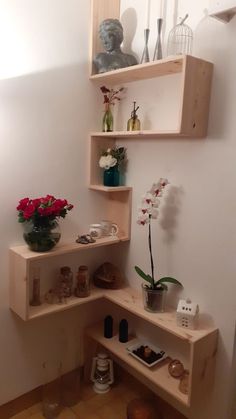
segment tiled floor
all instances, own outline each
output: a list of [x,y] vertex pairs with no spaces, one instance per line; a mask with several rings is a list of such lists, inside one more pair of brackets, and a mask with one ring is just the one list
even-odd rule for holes
[[[71,408],[66,408],[60,413],[59,419],[126,419],[126,411],[127,403],[135,397],[144,396],[143,389],[130,383],[121,383],[113,387],[114,388],[108,393],[103,395],[99,395],[94,392],[91,385],[83,387],[81,391],[81,399],[78,404],[77,404]],[[11,419],[44,419],[42,413],[41,404],[37,404],[26,410],[11,417]],[[148,395],[148,389],[145,394]]]

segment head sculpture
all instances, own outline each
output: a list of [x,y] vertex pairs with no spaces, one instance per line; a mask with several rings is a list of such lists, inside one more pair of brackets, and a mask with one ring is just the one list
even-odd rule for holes
[[112,51],[120,48],[121,43],[122,43],[124,38],[123,33],[123,28],[119,20],[117,19],[105,19],[100,25],[99,32],[100,38],[103,44],[104,48],[107,52],[111,52]]
[[99,35],[103,45],[105,51],[98,53],[95,57],[93,61],[95,68],[98,73],[103,73],[109,71],[118,69],[137,64],[136,58],[132,55],[123,53],[120,47],[122,43],[124,38],[122,25],[118,19],[106,19],[101,22],[99,29]]

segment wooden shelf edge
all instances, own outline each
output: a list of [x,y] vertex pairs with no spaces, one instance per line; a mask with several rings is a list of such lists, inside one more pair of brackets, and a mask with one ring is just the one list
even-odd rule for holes
[[223,11],[219,12],[212,12],[210,13],[210,17],[214,18],[224,23],[229,23],[236,14],[236,7],[228,9],[227,9]]
[[67,303],[65,304],[52,304],[44,303],[40,306],[36,307],[29,306],[29,311],[28,320],[32,320],[38,318],[44,317],[45,316],[63,311],[89,303],[95,301],[100,300],[104,297],[104,293],[103,290],[96,288],[92,288],[90,296],[83,298],[71,297],[67,299]]
[[151,78],[174,74],[182,72],[183,66],[184,55],[179,55],[177,56],[171,56],[158,61],[154,61],[147,63],[140,64],[115,70],[100,74],[95,74],[90,76],[89,79],[94,82],[101,83],[105,81],[109,82],[113,84],[123,82],[123,83]]
[[101,185],[97,185],[93,184],[94,185],[89,185],[89,189],[97,191],[106,192],[127,192],[132,191],[132,187],[125,186],[109,187]]
[[127,287],[122,289],[116,290],[109,290],[104,292],[104,297],[115,304],[136,315],[144,320],[149,322],[154,325],[162,329],[167,332],[172,334],[178,338],[183,340],[189,343],[194,343],[200,340],[209,334],[214,333],[217,329],[214,327],[205,327],[204,325],[200,325],[201,329],[193,330],[187,330],[177,326],[176,321],[176,309],[167,308],[164,313],[151,313],[145,310],[143,306],[142,298],[142,294],[137,290],[131,287]]
[[167,57],[161,60],[140,64],[133,66],[119,69],[100,74],[95,74],[90,76],[89,79],[93,82],[103,84],[101,83],[106,83],[112,85],[119,84],[123,84],[136,81],[171,75],[184,72],[185,63],[191,60],[197,62],[195,63],[205,62],[211,63],[198,57],[193,56],[189,55],[180,55],[174,56]]
[[85,245],[73,242],[69,243],[62,244],[58,244],[54,249],[48,252],[34,252],[28,249],[29,248],[25,245],[13,247],[10,248],[10,252],[12,252],[20,256],[24,259],[28,261],[35,260],[45,259],[62,255],[63,254],[76,253],[80,251],[91,249],[103,246],[106,246],[119,243],[124,237],[110,236],[101,239],[97,239],[95,243],[90,243]]
[[137,316],[150,323],[175,336],[180,339],[190,343],[194,343],[201,340],[206,336],[216,331],[216,328],[203,328],[195,330],[186,330],[177,326],[176,321],[176,310],[167,309],[164,313],[148,313],[143,307],[142,297],[141,292],[129,287],[126,287],[122,289],[114,290],[99,289],[93,286],[90,296],[83,299],[81,298],[72,297],[68,299],[66,304],[54,304],[52,305],[45,303],[38,307],[33,307],[29,306],[28,314],[27,318],[24,318],[15,311],[14,307],[10,307],[12,311],[25,321],[73,308],[79,305],[85,304],[98,299],[104,298],[113,303]]
[[184,139],[193,138],[205,138],[206,135],[194,135],[194,133],[182,132],[178,130],[173,130],[167,131],[165,130],[161,131],[144,130],[140,131],[135,131],[131,132],[125,131],[116,131],[104,133],[105,132],[91,132],[90,136],[98,140],[106,138],[121,139],[131,140],[144,139],[161,139],[186,138]]

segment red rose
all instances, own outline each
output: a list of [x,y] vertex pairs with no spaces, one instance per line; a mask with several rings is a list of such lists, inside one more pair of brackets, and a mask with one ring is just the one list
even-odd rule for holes
[[21,200],[20,199],[19,204],[16,209],[20,211],[24,211],[27,206],[29,202],[29,198],[25,198]]
[[34,213],[35,209],[35,207],[31,201],[27,206],[23,213],[23,217],[27,220],[31,218]]

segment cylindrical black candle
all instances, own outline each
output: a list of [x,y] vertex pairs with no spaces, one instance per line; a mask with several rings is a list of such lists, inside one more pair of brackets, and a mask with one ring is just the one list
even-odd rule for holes
[[109,315],[105,317],[104,322],[104,337],[109,339],[113,337],[113,320],[112,316]]
[[128,323],[126,319],[122,319],[120,322],[119,327],[119,340],[121,343],[125,343],[128,342]]

